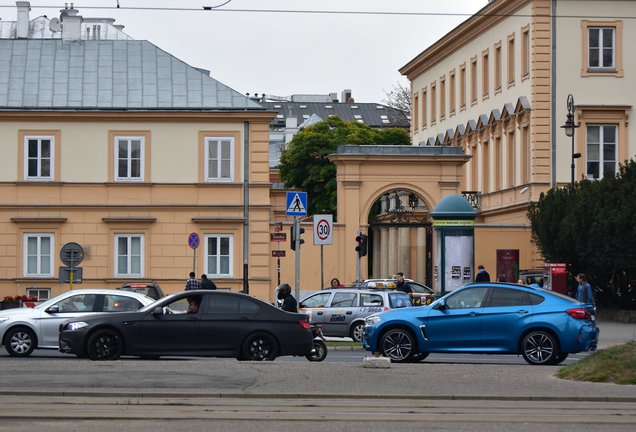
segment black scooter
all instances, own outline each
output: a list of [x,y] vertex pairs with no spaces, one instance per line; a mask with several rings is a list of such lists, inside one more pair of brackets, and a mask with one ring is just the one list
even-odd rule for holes
[[325,338],[322,332],[322,326],[317,324],[310,324],[310,331],[312,332],[313,338],[312,349],[310,353],[305,356],[310,361],[314,362],[318,362],[322,361],[326,358],[328,351]]

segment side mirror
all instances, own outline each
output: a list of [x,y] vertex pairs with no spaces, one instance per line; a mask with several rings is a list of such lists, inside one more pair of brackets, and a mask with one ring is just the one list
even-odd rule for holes
[[58,313],[59,311],[59,305],[56,304],[51,306],[45,311],[48,313]]
[[155,307],[152,313],[152,314],[156,316],[159,315],[163,315],[164,313],[163,308],[159,307]]
[[439,300],[433,308],[433,309],[440,310],[446,310],[448,307],[445,302],[444,300]]

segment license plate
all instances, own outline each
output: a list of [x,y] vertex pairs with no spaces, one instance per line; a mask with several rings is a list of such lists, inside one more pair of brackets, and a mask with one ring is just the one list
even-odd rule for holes
[[590,321],[595,321],[595,315],[591,315],[590,319],[592,320]]

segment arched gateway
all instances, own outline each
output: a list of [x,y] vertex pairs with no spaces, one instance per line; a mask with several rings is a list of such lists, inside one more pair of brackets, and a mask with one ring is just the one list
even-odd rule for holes
[[374,277],[386,277],[400,271],[431,286],[431,222],[428,214],[442,198],[450,194],[460,194],[462,189],[462,167],[471,157],[464,154],[461,147],[451,146],[367,146],[345,145],[338,147],[337,154],[329,155],[337,168],[337,220],[341,238],[352,247],[345,247],[340,266],[343,280],[356,280],[356,254],[353,242],[359,232],[367,233],[369,237],[369,254],[361,259],[361,278]]

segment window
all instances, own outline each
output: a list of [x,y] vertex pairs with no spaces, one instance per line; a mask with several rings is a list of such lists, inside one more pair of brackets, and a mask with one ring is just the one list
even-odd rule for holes
[[53,254],[54,246],[54,235],[50,233],[24,233],[24,277],[53,277],[54,258]]
[[419,92],[415,92],[413,96],[413,129],[414,133],[417,133],[419,129]]
[[361,293],[360,296],[360,307],[373,307],[384,306],[383,296],[377,294]]
[[523,306],[531,304],[530,299],[526,292],[520,290],[499,288],[494,288],[491,295],[489,307]]
[[322,308],[326,307],[327,303],[331,296],[331,293],[320,293],[310,297],[306,299],[301,302],[300,307],[309,308]]
[[507,162],[507,187],[512,187],[515,185],[516,177],[516,166],[517,158],[516,151],[515,134],[514,129],[510,129],[507,133],[507,154],[506,158]]
[[108,295],[104,295],[103,299],[102,312],[121,312],[136,311],[142,307],[144,307],[142,303],[136,299],[127,296],[115,295],[110,294]]
[[115,180],[124,181],[143,181],[144,177],[144,137],[118,137],[116,140],[116,147],[117,149],[115,158],[116,174]]
[[228,235],[205,235],[205,273],[212,277],[223,276],[225,277],[232,276],[232,236]]
[[443,77],[440,77],[440,120],[441,120],[445,119],[446,113],[446,83],[445,76],[441,76]]
[[55,152],[54,145],[54,138],[50,136],[25,136],[24,141],[24,165],[25,181],[48,181],[53,180],[54,156]]
[[582,76],[604,75],[623,76],[622,57],[622,20],[595,21],[583,20],[581,22],[583,34],[582,36],[583,42],[582,65]]
[[331,307],[354,307],[357,295],[356,293],[336,293],[331,303]]
[[46,301],[51,298],[50,297],[50,288],[27,288],[27,296],[33,296],[38,298],[38,302],[42,302]]
[[614,68],[615,64],[614,60],[615,56],[614,45],[615,47],[615,29],[612,27],[590,27],[588,30],[588,66],[590,69],[597,68]]
[[521,29],[522,34],[521,71],[522,79],[526,79],[529,75],[530,69],[530,36],[529,25],[524,27]]
[[487,290],[485,287],[477,287],[463,290],[454,295],[451,296],[445,301],[449,309],[476,308],[478,308],[482,306],[484,296]]
[[143,268],[144,234],[117,234],[115,237],[115,277],[143,277]]
[[514,33],[508,37],[507,63],[507,77],[508,87],[514,85],[515,79],[515,37]]
[[606,176],[612,176],[616,174],[617,164],[617,125],[587,125],[587,151],[586,155],[587,159],[587,170],[586,174],[588,179],[600,179]]
[[485,49],[482,53],[482,99],[487,99],[489,94],[489,51]]
[[455,70],[450,71],[449,96],[449,105],[450,115],[454,115],[456,110],[456,81]]
[[459,90],[459,102],[460,110],[465,109],[466,105],[466,67],[465,63],[460,66]]
[[421,113],[422,121],[422,129],[424,129],[427,127],[428,115],[428,98],[427,100],[428,94],[427,87],[425,87],[422,91],[422,115]]
[[531,165],[530,136],[530,130],[528,126],[522,126],[521,131],[521,184],[526,184],[530,182]]
[[471,105],[475,105],[477,102],[477,59],[478,58],[474,57],[471,60],[471,83],[470,81],[471,87]]
[[205,177],[206,181],[233,181],[234,139],[226,137],[222,138],[207,137],[205,140],[205,152],[206,156],[205,171]]
[[97,297],[97,294],[76,294],[65,298],[55,304],[58,308],[58,313],[93,312]]
[[434,81],[432,84],[431,82],[430,99],[430,105],[431,121],[430,119],[431,125],[432,125],[436,123],[436,84]]
[[494,81],[494,89],[496,93],[501,91],[502,83],[502,59],[501,46],[501,42],[499,42],[495,45],[494,62],[495,60]]

